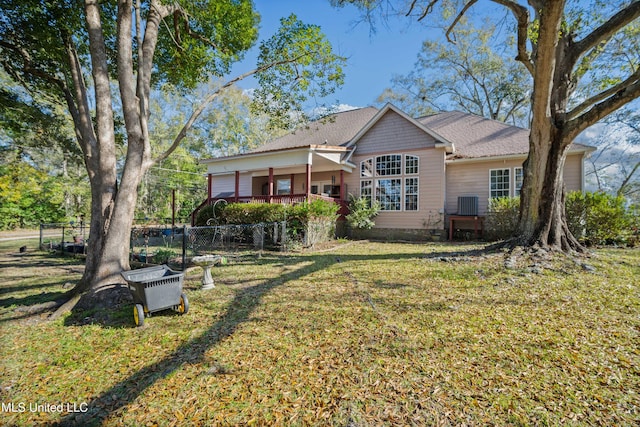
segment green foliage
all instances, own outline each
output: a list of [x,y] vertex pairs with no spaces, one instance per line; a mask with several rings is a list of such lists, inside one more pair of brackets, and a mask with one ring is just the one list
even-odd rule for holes
[[572,234],[588,245],[599,245],[627,243],[633,243],[637,238],[637,228],[634,232],[633,226],[637,224],[637,210],[633,208],[627,209],[625,205],[625,199],[621,196],[616,196],[601,192],[588,193],[572,192],[567,195],[566,205],[567,221]]
[[[196,219],[196,226],[205,226],[210,218],[209,225],[270,223],[286,221],[288,235],[298,240],[307,235],[307,240],[312,240],[309,244],[331,237],[335,227],[339,205],[323,200],[316,200],[312,201],[290,205],[264,203],[240,203],[218,204],[207,206],[200,211]],[[311,229],[315,233],[310,233]],[[310,234],[314,234],[311,239]]]
[[322,33],[319,26],[304,24],[293,14],[286,18],[281,19],[281,26],[278,32],[260,45],[260,52],[258,60],[258,68],[266,68],[256,76],[260,86],[254,93],[255,107],[270,114],[272,127],[288,127],[291,120],[290,111],[304,111],[304,104],[308,99],[321,98],[330,94],[345,81],[343,69],[346,59],[333,53],[330,43]]
[[60,222],[65,220],[65,212],[63,206],[63,199],[64,189],[62,185],[50,176],[38,170],[24,162],[19,161],[8,165],[0,165],[0,229],[7,229],[31,227],[35,227],[41,222]]
[[154,264],[165,264],[167,263],[173,258],[177,255],[175,251],[171,249],[165,248],[163,248],[156,251],[155,252],[152,259]]
[[519,214],[520,197],[503,197],[491,199],[490,198],[484,226],[485,237],[490,240],[500,240],[510,238],[514,233],[517,226]]
[[155,59],[158,70],[157,81],[168,82],[191,90],[211,76],[222,76],[228,73],[232,64],[242,58],[243,54],[256,42],[258,34],[259,14],[254,10],[252,0],[227,0],[205,1],[180,0],[182,10],[174,15],[171,20],[166,19],[167,31],[160,31]]
[[315,201],[288,205],[273,203],[234,203],[224,204],[220,203],[208,206],[200,210],[196,220],[196,225],[201,226],[206,225],[208,219],[215,218],[215,224],[251,224],[277,222],[286,220],[289,222],[298,222],[305,225],[310,219],[317,218],[327,218],[335,220],[339,209],[338,205],[334,203],[322,200],[313,200]]
[[287,220],[288,234],[301,236],[307,232],[309,225],[313,222],[321,222],[325,221],[329,223],[331,227],[335,228],[335,223],[339,208],[338,204],[322,200],[314,200],[310,202],[306,202],[294,205],[290,205],[287,210]]
[[221,222],[225,224],[253,224],[265,222],[275,222],[284,220],[287,207],[286,205],[266,203],[232,203],[223,207],[220,214]]
[[[568,227],[573,235],[586,245],[597,245],[620,244],[636,245],[640,237],[638,230],[639,223],[637,206],[625,207],[625,199],[621,196],[616,196],[602,192],[588,192],[584,193],[577,191],[567,194],[565,208]],[[519,215],[520,197],[510,198],[505,197],[490,200],[484,227],[485,237],[491,240],[507,239],[513,235],[516,229]]]
[[376,224],[373,220],[380,210],[379,202],[375,201],[374,200],[373,205],[369,199],[362,197],[355,197],[351,195],[349,202],[349,213],[346,217],[349,226],[355,229],[369,230]]

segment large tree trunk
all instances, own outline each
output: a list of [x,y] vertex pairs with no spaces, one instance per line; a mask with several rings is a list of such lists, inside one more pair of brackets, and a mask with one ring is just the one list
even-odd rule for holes
[[544,12],[540,16],[540,28],[533,69],[534,85],[532,101],[532,118],[528,157],[524,164],[524,174],[519,221],[514,239],[518,245],[535,246],[565,251],[582,250],[580,243],[572,236],[567,224],[565,213],[565,190],[563,180],[563,172],[567,151],[572,139],[565,131],[566,108],[569,96],[574,86],[571,80],[571,68],[566,61],[568,37],[559,37],[563,13],[564,1],[545,2]]
[[[83,151],[91,188],[91,219],[86,262],[83,276],[72,292],[77,296],[85,295],[89,306],[97,293],[124,282],[119,272],[129,269],[130,232],[135,210],[138,186],[142,177],[151,164],[148,136],[140,128],[140,123],[145,120],[144,109],[140,108],[141,98],[148,94],[149,79],[135,83],[130,39],[132,6],[130,2],[124,2],[119,9],[121,15],[119,33],[119,81],[122,97],[122,103],[127,129],[127,157],[119,183],[116,166],[117,155],[110,80],[106,48],[101,24],[99,3],[94,0],[85,0],[86,21],[89,37],[96,106],[95,122],[91,121],[89,104],[79,59],[71,41],[67,44],[73,77],[75,96],[68,96],[67,100],[75,122],[79,141]],[[148,30],[155,36],[155,27]],[[136,88],[142,95],[137,97]]]
[[524,181],[521,196],[521,205],[519,221],[515,239],[518,244],[529,246],[535,246],[564,251],[583,251],[582,246],[572,235],[568,227],[565,212],[565,189],[563,181],[563,172],[567,149],[569,144],[563,140],[562,135],[554,126],[549,124],[542,129],[538,128],[538,132],[532,132],[530,139],[530,153],[524,165]]

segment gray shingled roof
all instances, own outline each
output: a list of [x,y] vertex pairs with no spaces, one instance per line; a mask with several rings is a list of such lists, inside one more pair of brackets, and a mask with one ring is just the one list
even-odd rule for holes
[[420,123],[442,135],[454,144],[455,151],[449,158],[473,158],[522,154],[527,153],[528,149],[528,130],[478,116],[457,111],[436,114],[418,119]]
[[279,150],[300,147],[307,147],[312,145],[342,146],[347,144],[375,115],[379,110],[374,107],[367,107],[358,109],[342,112],[331,115],[317,121],[311,122],[288,134],[267,143],[252,151],[254,153]]
[[[448,156],[449,159],[472,158],[479,158],[496,156],[525,155],[529,149],[529,130],[479,116],[458,111],[452,111],[419,118],[419,122],[441,135],[453,143],[455,148],[454,153]],[[582,144],[574,143],[570,149],[573,150],[590,148]]]
[[[527,153],[529,148],[529,130],[480,116],[453,110],[416,119],[423,125],[453,144],[455,148],[454,153],[448,155],[448,159],[468,159],[498,156],[523,155]],[[257,153],[317,145],[336,146],[346,146],[376,114],[379,110],[373,106],[337,113],[307,124],[288,134],[267,143],[250,152]],[[590,147],[574,142],[570,150],[588,150]]]

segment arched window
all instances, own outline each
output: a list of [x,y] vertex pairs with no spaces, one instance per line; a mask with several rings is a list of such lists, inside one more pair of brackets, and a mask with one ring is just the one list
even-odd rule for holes
[[370,201],[375,200],[379,202],[382,211],[417,211],[419,204],[419,157],[412,155],[404,155],[404,163],[402,154],[387,154],[365,159],[360,162],[360,195]]

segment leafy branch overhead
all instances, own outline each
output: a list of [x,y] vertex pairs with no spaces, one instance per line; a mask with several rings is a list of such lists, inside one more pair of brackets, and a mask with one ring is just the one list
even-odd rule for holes
[[[140,182],[146,171],[174,152],[206,108],[221,92],[240,80],[256,75],[261,86],[255,99],[282,122],[309,99],[329,94],[342,83],[344,59],[335,55],[318,27],[300,23],[294,15],[284,20],[280,31],[261,45],[259,62],[254,69],[227,80],[229,70],[257,42],[259,17],[251,0],[179,0],[168,2],[160,0],[122,0],[115,2],[64,0],[45,2],[34,0],[0,0],[0,64],[14,81],[35,96],[46,96],[65,106],[74,123],[76,137],[88,173],[92,194],[90,247],[85,273],[76,291],[95,289],[110,280],[119,280],[119,271],[128,268],[128,239]],[[165,151],[157,150],[159,143],[151,132],[150,118],[155,87],[168,84],[186,94],[192,92],[199,84],[217,78],[226,80],[195,107]],[[124,162],[117,141],[119,134],[125,135]]]
[[257,76],[259,87],[254,94],[255,105],[270,114],[274,125],[279,126],[286,125],[289,113],[293,111],[302,112],[304,103],[311,99],[323,98],[332,93],[344,83],[344,67],[347,59],[334,53],[330,44],[321,31],[320,26],[304,24],[293,14],[286,18],[281,19],[281,26],[277,33],[261,44],[257,67],[263,70]]

